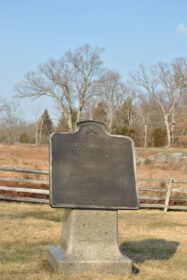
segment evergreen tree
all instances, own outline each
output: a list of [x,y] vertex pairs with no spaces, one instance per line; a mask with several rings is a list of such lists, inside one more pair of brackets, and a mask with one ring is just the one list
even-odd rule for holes
[[152,133],[152,140],[154,147],[156,147],[165,146],[167,141],[167,133],[165,128],[160,128],[162,127],[155,129]]
[[132,98],[127,98],[123,103],[118,106],[117,114],[116,119],[116,125],[114,126],[119,127],[124,126],[132,128],[133,126],[134,120],[136,117],[135,110],[136,112],[135,107],[132,103]]
[[[69,130],[67,120],[65,117],[64,113],[62,113],[62,115],[58,122],[56,130],[58,132],[68,132]],[[74,110],[72,112],[71,124],[72,122],[73,132],[76,128],[77,122],[76,124],[77,116],[77,112],[78,111]]]
[[46,143],[48,140],[49,135],[54,131],[53,123],[48,113],[47,109],[46,109],[40,118],[38,125],[39,131],[39,137],[40,143],[42,142]]
[[48,136],[52,133],[54,129],[53,128],[53,124],[51,119],[49,115],[47,110],[45,110],[40,119],[41,127],[42,127],[41,131],[42,129],[42,134],[46,136]]
[[93,120],[99,121],[105,123],[106,123],[107,117],[107,116],[105,105],[103,102],[100,102],[97,106],[97,107],[93,109]]
[[68,132],[68,127],[65,116],[62,114],[62,115],[58,122],[56,129],[57,132]]
[[25,132],[21,134],[19,139],[20,143],[29,143],[29,137],[27,133]]

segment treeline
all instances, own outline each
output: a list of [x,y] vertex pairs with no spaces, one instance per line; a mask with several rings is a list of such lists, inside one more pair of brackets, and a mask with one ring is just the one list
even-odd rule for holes
[[25,142],[45,143],[50,133],[54,131],[75,131],[79,121],[89,119],[97,120],[105,123],[107,129],[110,133],[126,135],[133,138],[137,146],[172,146],[187,145],[187,62],[186,58],[176,58],[170,63],[164,63],[160,62],[154,65],[148,66],[140,65],[137,71],[130,73],[126,81],[122,81],[120,74],[116,71],[105,68],[101,58],[102,49],[85,45],[73,51],[68,51],[59,59],[52,59],[46,63],[39,66],[36,71],[27,73],[23,81],[16,85],[17,98],[38,98],[42,96],[47,96],[54,100],[55,104],[60,116],[58,123],[54,126],[47,110],[38,118],[33,126],[33,135],[32,142],[30,136],[27,137],[28,132],[23,133],[18,141]]

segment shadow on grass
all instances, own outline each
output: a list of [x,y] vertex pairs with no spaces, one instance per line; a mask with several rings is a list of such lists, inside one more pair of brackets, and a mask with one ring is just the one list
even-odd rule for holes
[[120,248],[121,252],[129,257],[136,263],[142,263],[146,261],[147,260],[167,260],[169,259],[175,254],[176,250],[180,243],[179,242],[171,241],[167,241],[163,239],[146,239],[148,240],[139,241],[125,242],[121,244]]

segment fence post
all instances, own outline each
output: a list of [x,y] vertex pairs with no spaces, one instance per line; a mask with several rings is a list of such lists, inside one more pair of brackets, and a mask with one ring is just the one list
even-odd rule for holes
[[170,198],[171,193],[172,189],[172,185],[173,179],[171,175],[170,177],[168,186],[168,190],[167,191],[165,203],[164,212],[167,212]]

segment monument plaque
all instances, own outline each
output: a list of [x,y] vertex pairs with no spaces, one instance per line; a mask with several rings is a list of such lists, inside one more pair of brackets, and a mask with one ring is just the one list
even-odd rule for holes
[[106,132],[103,124],[98,122],[90,121],[78,123],[78,130],[74,133],[57,133],[52,135],[50,142],[50,206],[55,207],[70,208],[64,210],[64,218],[61,237],[58,245],[48,247],[48,260],[50,264],[55,271],[66,273],[99,271],[108,273],[127,274],[132,271],[132,260],[120,252],[118,245],[118,209],[137,209],[139,205],[137,198],[136,185],[135,159],[133,142],[129,137],[111,135]]
[[133,142],[129,137],[121,136],[111,135],[106,132],[103,124],[95,121],[86,121],[78,123],[78,130],[74,133],[56,133],[52,135],[50,142],[50,206],[55,207],[97,209],[136,209],[139,207],[137,198],[136,183],[134,147]]

